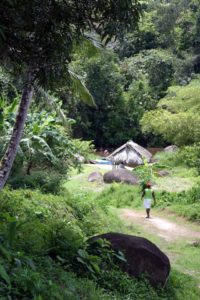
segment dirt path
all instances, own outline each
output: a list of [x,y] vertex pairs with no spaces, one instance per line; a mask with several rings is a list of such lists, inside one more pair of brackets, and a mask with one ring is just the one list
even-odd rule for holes
[[143,227],[144,230],[156,235],[162,238],[167,241],[173,241],[179,239],[187,239],[188,241],[200,239],[200,230],[196,231],[192,229],[186,224],[178,224],[169,220],[160,217],[154,216],[150,219],[146,219],[145,216],[144,212],[136,211],[129,209],[122,209],[120,213],[120,217],[128,222],[138,225]]
[[173,266],[177,270],[193,277],[197,280],[200,289],[200,259],[199,261],[200,253],[199,245],[200,241],[200,227],[187,222],[183,219],[176,217],[175,221],[170,219],[172,216],[168,219],[160,214],[158,217],[155,209],[152,213],[152,218],[148,219],[145,218],[145,212],[136,210],[128,209],[119,209],[118,212],[119,217],[122,219],[129,229],[129,232],[133,230],[133,234],[145,237],[149,239],[156,244],[163,251],[167,254]]

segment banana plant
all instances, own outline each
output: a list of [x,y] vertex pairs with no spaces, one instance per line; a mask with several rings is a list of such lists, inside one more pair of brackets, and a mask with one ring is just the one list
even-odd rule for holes
[[[35,112],[27,115],[27,120],[23,135],[23,136],[18,147],[18,154],[26,165],[26,173],[30,175],[31,168],[35,165],[44,164],[48,164],[55,165],[58,161],[59,158],[57,156],[58,152],[58,148],[64,152],[64,145],[68,139],[59,122],[56,117],[56,114],[40,111],[42,112]],[[9,142],[12,131],[12,125],[15,118],[17,101],[11,105],[7,105],[2,99],[0,102],[0,112],[1,110],[0,119],[0,155],[2,156]]]
[[[55,166],[59,164],[59,160],[67,157],[68,167],[73,164],[77,165],[77,161],[75,158],[75,154],[77,151],[67,135],[70,131],[70,127],[73,120],[67,119],[61,107],[61,102],[55,97],[40,87],[35,86],[35,90],[40,92],[43,98],[55,112],[56,113],[50,113],[43,111],[30,114],[30,113],[26,115],[26,123],[23,134],[19,141],[17,148],[17,156],[20,156],[26,165],[26,172],[28,175],[35,164],[50,164]],[[13,144],[9,142],[15,134],[13,130],[13,126],[17,114],[16,110],[19,98],[16,98],[11,105],[6,105],[6,102],[2,99],[0,99],[0,157],[3,157],[0,166],[0,177],[5,178],[0,183],[0,189],[2,188],[8,175],[4,176],[3,174],[4,164],[8,162],[6,157],[9,157],[8,145],[11,149]],[[80,77],[70,70],[67,70],[71,79],[71,90],[78,95],[87,105],[94,106],[95,104],[92,96],[82,81]],[[6,167],[8,172],[12,163],[10,160],[9,166]],[[65,132],[59,126],[61,122]]]
[[13,104],[8,105],[6,101],[2,98],[0,98],[0,156],[1,156],[3,152],[4,152],[9,141],[10,137],[12,133],[12,128],[11,124],[15,123],[14,122],[17,104],[18,102],[18,98],[16,97],[12,103]]
[[55,148],[58,143],[58,139],[61,134],[63,138],[59,140],[65,141],[65,137],[59,129],[59,124],[56,120],[55,114],[49,113],[44,111],[40,112],[37,112],[27,115],[27,121],[24,132],[24,136],[20,142],[20,148],[27,162],[26,174],[30,174],[31,169],[34,165],[39,163],[43,164],[47,163],[48,164],[54,165],[58,162],[58,158],[55,154]]

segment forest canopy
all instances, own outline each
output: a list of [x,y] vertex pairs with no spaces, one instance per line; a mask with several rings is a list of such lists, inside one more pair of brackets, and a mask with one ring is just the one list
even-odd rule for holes
[[[80,137],[94,140],[97,147],[111,147],[120,145],[130,139],[143,144],[159,146],[172,142],[180,144],[189,143],[197,138],[182,141],[182,137],[171,139],[154,130],[145,130],[144,137],[141,126],[146,116],[152,115],[144,113],[155,109],[162,98],[166,96],[171,87],[177,86],[184,87],[196,78],[200,72],[199,40],[200,24],[200,10],[198,1],[189,1],[185,0],[179,1],[152,1],[142,1],[143,16],[139,23],[139,29],[128,33],[116,42],[112,41],[108,44],[107,49],[93,57],[83,58],[81,54],[75,53],[72,65],[83,77],[97,104],[97,109],[82,106],[79,99],[69,96],[70,106],[66,105],[69,117],[73,118],[77,121],[73,127],[73,133],[75,137]],[[183,123],[187,123],[187,117],[184,113],[181,117]],[[190,87],[182,89],[182,93],[190,93]],[[198,103],[198,94],[193,101]],[[176,97],[171,101],[176,104]]]
[[141,121],[142,127],[144,133],[152,133],[160,135],[167,141],[173,143],[177,144],[178,146],[189,145],[199,141],[200,137],[200,119],[199,115],[200,105],[200,80],[196,79],[191,81],[188,85],[184,86],[174,86],[170,87],[166,96],[158,102],[157,109],[149,112],[145,113]]

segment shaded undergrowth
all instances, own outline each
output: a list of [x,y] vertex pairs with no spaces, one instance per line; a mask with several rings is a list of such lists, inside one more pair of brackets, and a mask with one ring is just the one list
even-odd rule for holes
[[[117,185],[104,192],[96,198],[89,194],[80,194],[74,197],[67,193],[62,196],[56,196],[29,190],[20,190],[12,191],[5,189],[0,196],[0,283],[1,281],[0,292],[1,299],[32,299],[36,300],[53,299],[89,299],[93,300],[98,299],[150,299],[154,300],[161,299],[199,299],[199,292],[193,279],[173,270],[165,290],[152,288],[146,279],[132,279],[115,267],[109,269],[101,268],[101,258],[87,254],[86,247],[88,238],[94,235],[111,231],[126,232],[127,230],[122,222],[114,216],[108,205],[117,206],[131,205],[134,201],[139,204],[139,190],[135,190],[136,198],[132,199],[133,191],[132,187],[126,187],[126,194],[124,189]],[[124,201],[120,204],[120,197]],[[119,193],[118,198],[115,196]]]

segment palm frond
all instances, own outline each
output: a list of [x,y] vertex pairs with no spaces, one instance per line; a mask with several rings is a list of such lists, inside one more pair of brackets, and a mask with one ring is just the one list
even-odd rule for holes
[[64,127],[68,130],[71,130],[69,121],[68,123],[68,119],[65,115],[63,111],[57,103],[58,99],[46,91],[40,86],[36,85],[38,86],[35,86],[35,90],[41,95],[46,102],[49,107],[53,108],[56,112],[56,113],[61,121]]
[[93,97],[87,88],[84,83],[78,75],[71,70],[70,69],[68,70],[72,83],[73,87],[73,91],[80,97],[83,102],[90,106],[95,107],[96,107],[96,105]]
[[84,42],[85,43],[81,43],[81,48],[83,44],[84,49],[83,49],[87,55],[92,56],[98,55],[101,51],[105,49],[105,48],[101,41],[99,40],[97,35],[93,33],[87,33],[83,35]]

